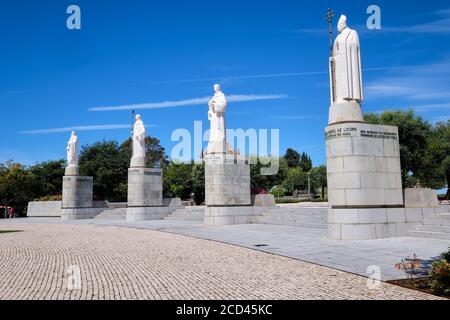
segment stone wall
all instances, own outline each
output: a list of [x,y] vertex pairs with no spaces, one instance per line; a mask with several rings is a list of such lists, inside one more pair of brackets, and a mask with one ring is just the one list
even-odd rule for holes
[[61,208],[61,201],[33,201],[28,203],[27,216],[28,217],[60,217],[62,213]]
[[439,207],[439,202],[436,194],[432,189],[424,188],[409,188],[405,190],[405,208],[422,208],[431,207],[435,208]]
[[251,202],[252,206],[268,206],[268,207],[276,205],[275,198],[272,194],[258,194],[256,195],[252,195],[251,197],[252,201]]

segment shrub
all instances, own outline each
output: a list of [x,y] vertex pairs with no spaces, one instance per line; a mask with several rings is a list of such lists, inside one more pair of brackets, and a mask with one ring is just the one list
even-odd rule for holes
[[416,254],[414,254],[413,260],[408,257],[395,265],[395,268],[404,272],[406,276],[410,279],[412,279],[416,274],[418,270],[421,266],[421,260],[420,260],[416,258]]
[[284,188],[283,188],[279,186],[272,188],[272,190],[270,192],[273,196],[277,198],[278,197],[283,197],[285,196],[285,192]]
[[450,247],[449,250],[443,253],[442,254],[441,256],[443,260],[444,260],[449,263],[450,263]]
[[440,295],[450,295],[450,263],[443,259],[442,260],[433,262],[432,266],[432,270],[430,276],[431,279],[430,284],[431,288],[435,294]]
[[35,201],[61,201],[62,199],[62,195],[49,195],[51,196],[46,196],[40,197],[36,199],[33,200]]

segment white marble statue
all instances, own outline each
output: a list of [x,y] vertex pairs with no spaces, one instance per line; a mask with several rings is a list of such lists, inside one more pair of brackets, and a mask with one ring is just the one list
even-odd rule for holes
[[67,159],[68,167],[78,167],[78,138],[75,132],[76,131],[72,131],[71,136],[68,142],[66,150],[67,152]]
[[210,121],[210,137],[209,141],[217,142],[226,140],[225,115],[227,104],[226,98],[221,89],[219,84],[215,84],[214,87],[215,94],[209,102],[208,104],[209,108],[208,113],[208,118]]
[[348,28],[346,15],[342,15],[339,20],[338,25],[339,34],[336,39],[334,44],[333,55],[330,59],[331,103],[337,103],[350,102],[354,101],[359,103],[364,100],[363,93],[360,51],[360,44],[358,35],[356,31]]
[[146,149],[145,148],[146,129],[140,115],[139,114],[135,116],[135,121],[133,129],[132,144],[132,153],[131,166],[141,166],[141,167],[145,166]]

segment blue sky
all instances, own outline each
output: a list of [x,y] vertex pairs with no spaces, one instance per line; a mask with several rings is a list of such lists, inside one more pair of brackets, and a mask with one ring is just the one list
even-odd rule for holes
[[[288,147],[309,153],[315,165],[325,163],[324,129],[327,124],[329,97],[327,28],[322,18],[327,8],[332,7],[338,15],[346,13],[350,27],[359,30],[362,49],[363,77],[366,100],[363,105],[364,111],[413,108],[429,121],[448,120],[450,113],[450,5],[447,1],[306,1],[122,1],[107,0],[47,1],[2,0],[0,4],[0,149],[0,163],[10,159],[28,164],[40,161],[65,157],[65,147],[70,133],[63,130],[33,131],[59,128],[82,127],[89,129],[78,133],[81,144],[107,139],[124,140],[130,135],[130,110],[91,111],[97,107],[144,105],[147,109],[139,110],[150,134],[158,138],[169,153],[176,142],[171,142],[171,132],[179,127],[193,130],[193,122],[200,119],[207,127],[207,104],[195,102],[212,95],[212,83],[220,82],[225,94],[238,96],[228,105],[227,126],[232,128],[279,129],[282,152]],[[72,3],[81,7],[81,30],[69,31],[66,26],[66,9]],[[371,3],[381,7],[382,29],[373,31],[366,28],[367,8]]]

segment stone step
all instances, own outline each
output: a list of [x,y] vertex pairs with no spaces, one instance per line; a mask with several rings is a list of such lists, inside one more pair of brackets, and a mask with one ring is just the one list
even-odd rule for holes
[[427,238],[441,239],[450,240],[450,233],[437,232],[427,231],[421,231],[413,230],[415,231],[410,231],[409,230],[408,235],[412,237]]
[[276,219],[280,218],[291,219],[313,219],[326,220],[328,216],[324,215],[318,215],[312,216],[297,214],[264,214],[265,217],[270,218]]
[[282,225],[286,225],[298,227],[312,228],[317,229],[326,229],[327,227],[327,225],[325,224],[313,223],[306,223],[294,222],[290,221],[289,223],[283,223],[279,221],[274,221],[270,220],[268,221],[257,219],[258,220],[254,223],[261,224],[265,224]]
[[422,231],[433,232],[450,233],[450,226],[432,225],[420,225],[416,227],[416,231]]
[[450,226],[450,220],[446,219],[438,219],[433,216],[432,216],[429,218],[424,220],[423,224],[426,225],[431,225],[446,226]]
[[441,213],[439,214],[435,214],[430,217],[433,219],[439,219],[437,220],[441,219],[450,220],[450,213]]
[[320,223],[327,223],[327,219],[313,219],[297,218],[293,218],[279,217],[277,218],[264,216],[260,216],[256,218],[261,220],[268,221],[274,221],[291,222],[295,222]]
[[100,220],[104,219],[117,220],[122,220],[126,219],[127,208],[117,208],[115,209],[107,209],[103,211],[93,218],[96,219]]
[[197,206],[195,207],[187,207],[178,209],[168,216],[163,219],[167,220],[190,221],[203,221],[204,219],[204,207],[202,206]]
[[261,216],[256,218],[254,222],[263,224],[286,225],[299,227],[303,227],[321,229],[326,229],[327,225],[327,218],[328,208],[319,208],[297,207],[284,207],[280,206],[280,207],[270,209]]
[[328,211],[328,208],[309,208],[303,207],[291,208],[279,207],[276,207],[271,209],[272,210],[280,210],[288,212],[295,212],[299,211],[310,212],[324,212]]

